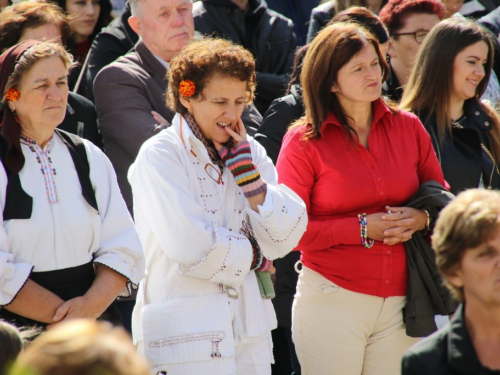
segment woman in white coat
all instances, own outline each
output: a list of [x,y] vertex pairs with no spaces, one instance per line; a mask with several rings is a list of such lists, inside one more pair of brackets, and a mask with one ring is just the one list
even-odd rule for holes
[[252,101],[255,84],[255,61],[248,51],[227,41],[215,39],[206,39],[189,44],[171,63],[166,103],[177,113],[171,126],[145,143],[129,172],[134,198],[134,212],[139,233],[145,247],[147,276],[141,283],[136,307],[133,316],[133,337],[139,351],[149,360],[154,372],[167,371],[169,375],[182,374],[270,374],[272,358],[271,330],[276,327],[276,319],[267,288],[270,280],[265,272],[270,260],[284,256],[297,244],[306,228],[307,218],[303,201],[285,185],[278,185],[276,170],[262,147],[247,135],[240,117],[245,106]]

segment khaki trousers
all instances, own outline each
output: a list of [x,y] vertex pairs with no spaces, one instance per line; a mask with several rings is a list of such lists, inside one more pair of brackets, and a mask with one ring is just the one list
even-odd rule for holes
[[293,306],[292,325],[292,336],[303,375],[395,375],[401,373],[401,361],[403,353],[419,339],[406,336],[402,312],[406,297],[395,297],[383,298],[349,291],[336,285],[311,269],[304,267],[300,274]]

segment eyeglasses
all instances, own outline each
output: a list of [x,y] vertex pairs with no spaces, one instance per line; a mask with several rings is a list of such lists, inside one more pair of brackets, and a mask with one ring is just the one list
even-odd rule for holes
[[205,171],[211,179],[215,181],[218,184],[223,184],[222,177],[222,176],[218,169],[213,165],[209,163],[208,162],[205,166]]
[[414,38],[417,43],[421,44],[424,40],[427,35],[428,35],[429,31],[421,30],[422,31],[418,31],[409,33],[404,33],[394,34],[391,36],[398,36],[409,35],[413,35]]

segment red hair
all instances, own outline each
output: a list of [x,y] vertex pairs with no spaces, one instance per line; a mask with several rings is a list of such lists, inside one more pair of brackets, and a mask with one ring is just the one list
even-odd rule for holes
[[389,0],[387,4],[380,10],[379,16],[382,21],[388,30],[391,36],[396,33],[404,27],[406,22],[406,19],[413,14],[417,13],[430,14],[436,14],[441,21],[443,19],[445,12],[445,7],[440,1],[436,0]]

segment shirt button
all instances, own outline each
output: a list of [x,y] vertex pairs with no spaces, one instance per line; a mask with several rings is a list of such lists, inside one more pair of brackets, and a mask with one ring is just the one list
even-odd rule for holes
[[381,180],[381,178],[377,178],[377,181],[380,182]]
[[388,265],[387,268],[390,269],[391,269],[391,265]]
[[387,254],[391,254],[391,251],[389,250],[388,249]]
[[485,126],[489,126],[489,122],[487,121],[483,124],[485,124]]
[[480,112],[478,111],[476,111],[475,114],[477,116],[479,116]]
[[380,195],[384,195],[384,191],[380,191]]
[[385,280],[385,283],[388,284],[389,282],[389,280]]

